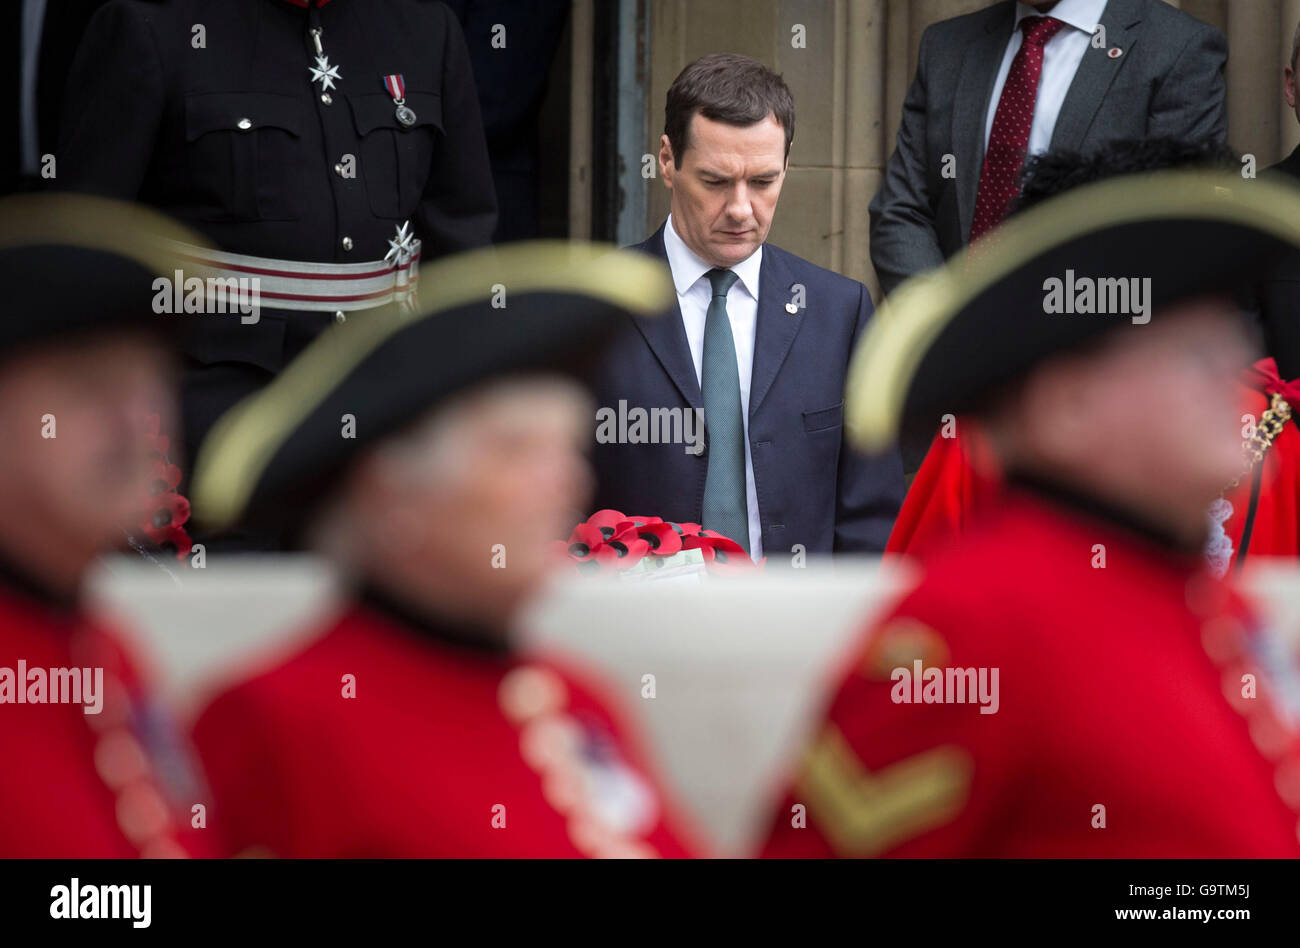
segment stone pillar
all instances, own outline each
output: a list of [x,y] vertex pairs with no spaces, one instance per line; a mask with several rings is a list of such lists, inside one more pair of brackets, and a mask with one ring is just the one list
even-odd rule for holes
[[1254,154],[1261,168],[1278,160],[1281,156],[1279,109],[1280,88],[1276,78],[1279,72],[1277,31],[1281,16],[1279,0],[1253,0],[1244,4],[1239,1],[1227,4],[1230,56],[1227,74],[1228,117],[1229,121],[1228,143],[1239,152]]
[[1228,29],[1227,18],[1227,0],[1181,0],[1178,6],[1184,12],[1218,29],[1226,35]]
[[834,269],[842,266],[843,188],[842,166],[845,143],[844,113],[846,92],[845,73],[846,50],[850,44],[847,26],[848,0],[776,0],[769,28],[772,45],[771,62],[790,87],[796,107],[795,139],[778,210],[771,234],[770,241],[822,266]]
[[1275,92],[1280,112],[1279,158],[1288,154],[1300,144],[1300,124],[1293,109],[1287,104],[1283,95],[1283,68],[1291,62],[1293,42],[1297,27],[1300,23],[1300,0],[1282,0],[1278,33],[1279,39],[1279,50],[1275,65]]
[[[886,48],[880,64],[885,74],[885,145],[884,162],[892,154],[901,118],[901,112],[907,89],[914,78],[916,49],[913,40],[908,0],[889,0],[886,15]],[[919,44],[919,32],[915,40]]]
[[574,239],[591,239],[592,178],[592,89],[594,15],[593,0],[572,0],[572,54],[571,63],[572,87],[571,96],[569,218],[569,236]]
[[883,168],[892,147],[885,137],[885,123],[888,0],[851,0],[848,13],[849,44],[845,73],[847,93],[841,119],[846,130],[845,143],[843,196],[844,216],[842,253],[846,274],[868,283],[874,296],[879,294],[874,273],[870,265],[868,204],[879,187]]

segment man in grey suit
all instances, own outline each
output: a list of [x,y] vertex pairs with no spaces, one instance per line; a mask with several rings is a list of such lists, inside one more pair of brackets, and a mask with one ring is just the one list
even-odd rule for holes
[[873,264],[886,294],[911,275],[938,265],[1002,217],[1010,181],[1017,183],[1024,156],[1062,148],[1088,152],[1112,140],[1165,136],[1189,141],[1224,140],[1226,133],[1224,69],[1228,46],[1221,32],[1158,0],[1060,0],[1030,3],[1002,2],[977,12],[930,25],[922,35],[916,77],[906,97],[896,147],[871,206],[870,246]]

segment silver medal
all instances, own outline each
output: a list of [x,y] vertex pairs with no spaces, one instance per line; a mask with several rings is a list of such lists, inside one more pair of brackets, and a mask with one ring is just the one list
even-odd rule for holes
[[406,105],[404,99],[396,99],[395,103],[397,107],[395,113],[397,119],[404,127],[412,127],[417,121],[417,116],[415,112]]

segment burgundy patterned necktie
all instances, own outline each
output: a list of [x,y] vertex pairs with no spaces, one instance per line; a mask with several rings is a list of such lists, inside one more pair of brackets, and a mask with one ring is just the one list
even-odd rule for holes
[[979,184],[970,240],[973,242],[1002,221],[1010,203],[1020,192],[1020,177],[1028,145],[1046,44],[1065,24],[1055,18],[1034,16],[1023,19],[1020,24],[1024,39],[1011,64],[995,114]]

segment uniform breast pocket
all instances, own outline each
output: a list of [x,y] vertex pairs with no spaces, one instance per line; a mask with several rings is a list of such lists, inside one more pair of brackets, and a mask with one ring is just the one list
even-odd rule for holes
[[357,175],[363,179],[371,210],[376,216],[394,219],[406,219],[413,215],[431,173],[433,157],[443,135],[441,108],[441,98],[438,94],[407,91],[406,106],[416,114],[414,124],[406,126],[397,121],[394,100],[385,93],[352,95],[348,97],[358,135],[362,141]]
[[841,428],[843,419],[843,401],[833,406],[824,409],[802,412],[805,433],[835,430]]
[[185,100],[185,131],[190,176],[202,217],[213,220],[294,220],[300,216],[299,191],[303,177],[301,146],[301,104],[295,97],[269,93],[207,93],[188,95]]

